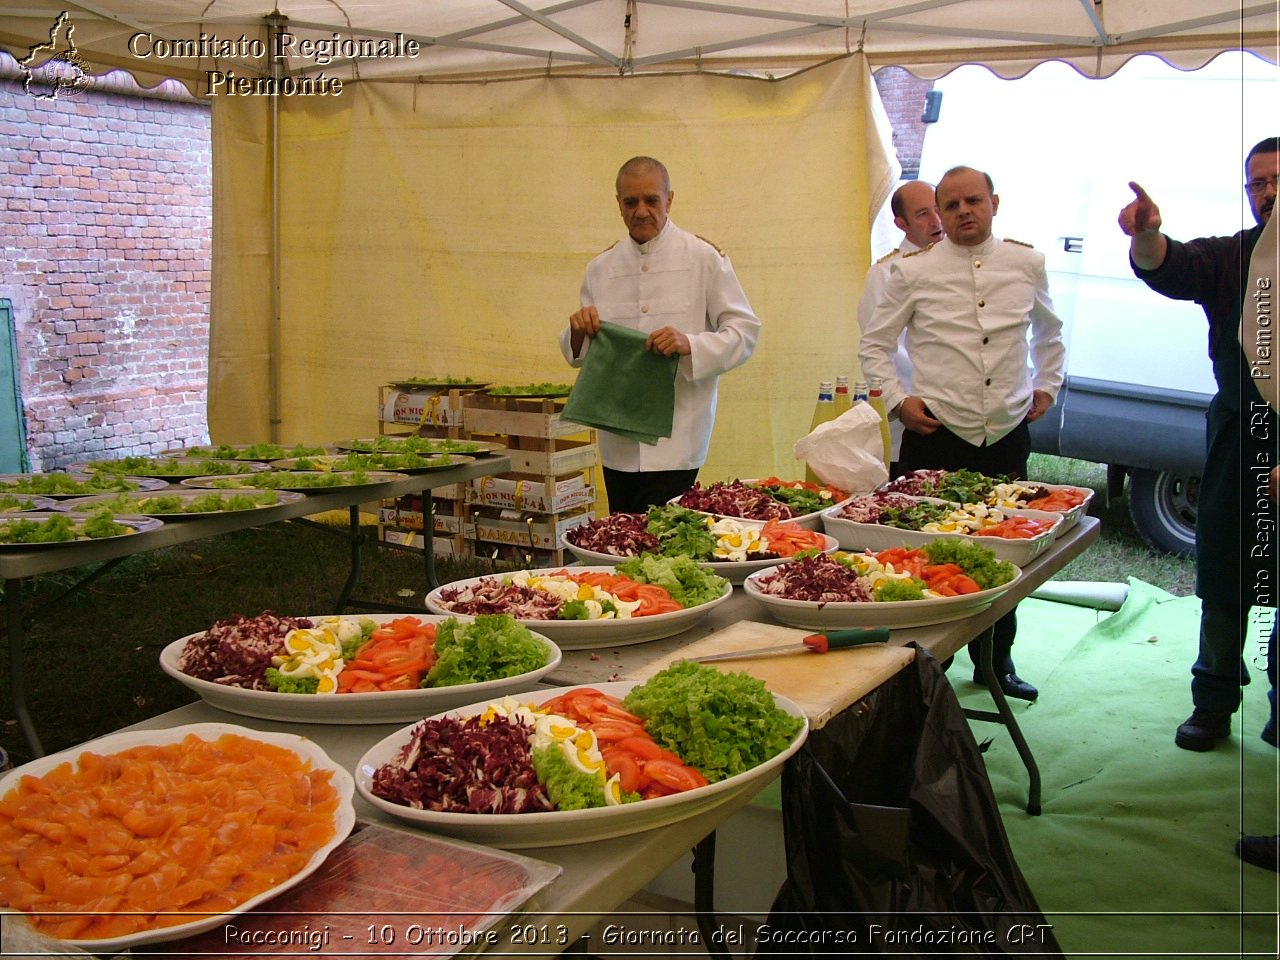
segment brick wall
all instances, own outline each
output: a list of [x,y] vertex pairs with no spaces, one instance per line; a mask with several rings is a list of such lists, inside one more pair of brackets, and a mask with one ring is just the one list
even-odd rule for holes
[[916,78],[902,67],[882,67],[874,73],[874,79],[893,128],[893,141],[902,169],[902,179],[914,179],[918,176],[921,153],[926,125],[920,120],[924,110],[926,94],[933,89],[933,81]]
[[0,78],[0,296],[14,301],[20,395],[24,405],[32,469],[55,469],[84,458],[150,454],[170,447],[207,440],[206,403],[210,274],[211,192],[210,120],[208,106],[193,102],[117,93],[88,92],[76,97],[38,100],[26,94],[16,79]]

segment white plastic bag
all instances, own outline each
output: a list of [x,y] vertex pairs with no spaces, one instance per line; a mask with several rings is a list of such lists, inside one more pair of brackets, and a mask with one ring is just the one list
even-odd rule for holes
[[795,457],[806,462],[815,475],[825,483],[851,493],[865,493],[876,489],[888,479],[888,471],[882,459],[883,445],[879,414],[867,403],[858,403],[836,419],[823,423],[795,443],[793,451]]

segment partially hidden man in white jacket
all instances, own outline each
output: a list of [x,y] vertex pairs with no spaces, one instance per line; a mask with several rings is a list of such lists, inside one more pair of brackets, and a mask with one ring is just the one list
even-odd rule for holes
[[[876,261],[865,275],[862,294],[857,309],[857,318],[860,331],[868,329],[874,311],[883,298],[892,265],[901,257],[913,253],[941,240],[945,234],[937,211],[933,185],[925,181],[910,180],[895,190],[890,202],[895,224],[905,234],[900,245]],[[911,365],[905,349],[905,336],[901,336],[898,350],[894,356],[894,367],[899,383],[910,393]],[[903,429],[900,419],[890,418],[891,446],[890,478],[897,476],[893,466],[898,461]],[[869,376],[864,373],[863,378],[869,381]]]
[[580,295],[580,306],[559,338],[563,355],[571,365],[580,367],[602,320],[647,333],[646,348],[666,356],[679,355],[672,436],[648,445],[601,430],[599,435],[606,490],[611,512],[644,512],[651,504],[661,504],[690,487],[706,459],[715,416],[719,376],[744,363],[753,353],[761,328],[727,256],[711,244],[677,227],[668,217],[673,197],[667,170],[658,160],[642,156],[626,161],[616,179],[617,202],[629,235],[589,262]]

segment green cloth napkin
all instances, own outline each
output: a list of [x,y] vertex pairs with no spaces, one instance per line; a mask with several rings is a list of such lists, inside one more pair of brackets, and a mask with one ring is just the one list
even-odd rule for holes
[[675,400],[675,382],[679,360],[679,355],[664,356],[645,349],[646,333],[604,321],[593,339],[562,414],[564,419],[600,429],[647,444],[656,444],[659,439],[672,436]]

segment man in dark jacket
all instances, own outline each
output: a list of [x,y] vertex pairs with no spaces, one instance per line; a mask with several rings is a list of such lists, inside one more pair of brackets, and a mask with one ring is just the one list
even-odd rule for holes
[[[1131,239],[1130,258],[1135,274],[1154,290],[1171,298],[1199,302],[1209,320],[1209,352],[1219,390],[1208,409],[1206,464],[1200,490],[1196,530],[1197,594],[1202,601],[1199,653],[1192,670],[1193,714],[1176,730],[1175,743],[1186,750],[1206,751],[1231,734],[1231,717],[1241,702],[1241,685],[1250,682],[1244,657],[1251,605],[1276,607],[1276,509],[1267,492],[1271,472],[1277,465],[1277,416],[1262,399],[1253,378],[1264,372],[1250,366],[1236,336],[1243,308],[1253,303],[1246,288],[1251,254],[1275,203],[1280,162],[1280,136],[1257,143],[1245,159],[1246,191],[1256,225],[1229,237],[1199,238],[1182,244],[1163,235],[1159,209],[1136,182],[1130,184],[1137,197],[1120,212],[1119,225]],[[1277,746],[1274,663],[1271,659],[1272,714],[1261,735],[1266,742]]]

